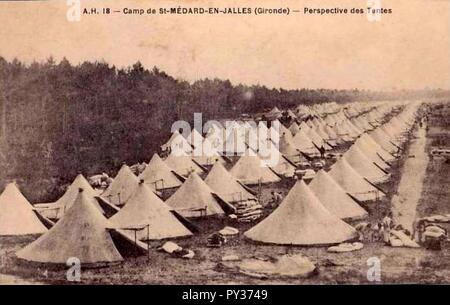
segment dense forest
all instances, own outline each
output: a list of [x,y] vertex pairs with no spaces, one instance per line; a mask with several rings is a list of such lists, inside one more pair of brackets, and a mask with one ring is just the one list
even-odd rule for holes
[[155,67],[149,71],[139,62],[130,67],[119,69],[104,62],[85,62],[75,66],[65,59],[58,63],[51,58],[43,63],[24,64],[18,60],[8,61],[0,57],[0,189],[5,182],[15,178],[31,201],[50,201],[60,194],[62,185],[70,181],[80,172],[86,175],[104,172],[114,175],[122,163],[132,164],[149,160],[152,155],[169,136],[172,123],[179,119],[193,121],[193,112],[201,112],[205,121],[212,118],[227,118],[236,117],[243,113],[252,113],[265,111],[276,105],[281,108],[293,107],[297,105],[333,101],[340,102],[402,98],[426,94],[440,95],[446,93],[441,91],[399,92],[378,92],[359,90],[343,90],[311,89],[285,90],[256,85],[233,85],[229,80],[205,79],[191,83],[171,77]]

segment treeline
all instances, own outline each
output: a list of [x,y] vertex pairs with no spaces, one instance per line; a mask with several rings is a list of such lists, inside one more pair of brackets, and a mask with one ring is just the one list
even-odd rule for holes
[[52,200],[61,193],[60,187],[73,179],[78,172],[88,175],[104,171],[114,175],[123,162],[130,164],[149,160],[152,155],[169,136],[172,123],[180,119],[192,121],[194,112],[202,112],[204,121],[213,118],[236,117],[243,113],[252,113],[265,111],[276,105],[281,108],[293,107],[299,104],[334,101],[339,102],[391,98],[407,98],[411,93],[389,93],[353,90],[314,90],[306,89],[294,90],[272,89],[262,86],[233,85],[229,80],[205,79],[191,83],[171,77],[157,68],[147,69],[139,62],[128,68],[119,69],[104,62],[85,62],[76,66],[72,65],[65,59],[58,63],[51,58],[44,63],[34,63],[27,65],[17,60],[9,62],[0,57],[0,189],[7,180],[16,179],[32,201],[45,201]]

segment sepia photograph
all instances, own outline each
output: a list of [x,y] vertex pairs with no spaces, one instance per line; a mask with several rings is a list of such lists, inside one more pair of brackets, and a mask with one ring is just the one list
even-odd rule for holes
[[[0,285],[178,285],[172,297],[180,302],[275,301],[269,285],[337,285],[450,284],[450,41],[450,0],[264,0],[63,0],[0,1]],[[242,285],[254,288],[242,291]]]

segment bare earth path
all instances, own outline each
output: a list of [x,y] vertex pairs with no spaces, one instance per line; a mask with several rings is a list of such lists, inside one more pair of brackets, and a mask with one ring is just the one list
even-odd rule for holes
[[392,204],[392,211],[395,224],[401,224],[406,229],[412,231],[412,226],[416,216],[416,208],[420,200],[423,186],[423,182],[428,162],[428,156],[425,151],[426,137],[426,125],[416,130],[409,149],[409,157],[406,161],[403,167],[403,171],[396,196],[393,197]]

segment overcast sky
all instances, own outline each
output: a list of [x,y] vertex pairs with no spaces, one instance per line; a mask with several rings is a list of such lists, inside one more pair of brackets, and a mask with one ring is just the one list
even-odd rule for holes
[[[259,84],[271,87],[296,88],[352,88],[375,89],[407,88],[450,88],[450,0],[381,0],[383,7],[393,8],[393,15],[383,15],[380,22],[369,22],[365,15],[329,16],[312,16],[296,13],[286,16],[122,16],[83,16],[80,22],[68,22],[66,18],[66,0],[43,2],[0,2],[0,56],[10,59],[15,57],[26,62],[44,60],[51,55],[58,61],[64,56],[75,64],[85,60],[102,60],[120,67],[129,65],[139,60],[148,68],[156,66],[175,77],[191,81],[205,77],[229,79],[234,83]],[[202,6],[255,6],[256,1],[201,1],[190,0],[174,2],[162,1],[82,1],[82,6],[109,6],[115,9],[126,7],[167,7],[179,5]],[[305,7],[365,7],[366,0],[343,0],[277,1],[260,1],[266,7],[283,6],[301,10]]]

